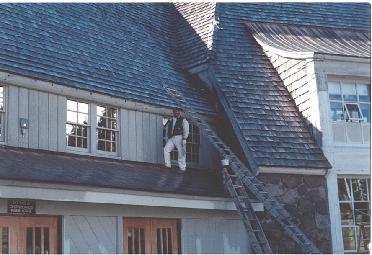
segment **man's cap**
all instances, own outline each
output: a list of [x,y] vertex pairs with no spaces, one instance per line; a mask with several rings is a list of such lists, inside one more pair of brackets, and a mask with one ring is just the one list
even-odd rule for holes
[[174,110],[182,111],[182,108],[178,107],[173,107],[173,111]]

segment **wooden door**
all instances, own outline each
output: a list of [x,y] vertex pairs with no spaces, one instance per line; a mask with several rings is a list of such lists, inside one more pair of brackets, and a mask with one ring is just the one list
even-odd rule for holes
[[2,254],[6,254],[13,253],[11,254],[21,253],[18,249],[18,238],[17,238],[19,235],[18,230],[17,223],[15,219],[19,217],[4,216],[0,216],[0,253]]
[[[0,249],[1,253],[42,254],[57,253],[57,217],[29,217],[7,216],[0,216],[0,231],[1,240]],[[9,252],[6,252],[7,248]]]
[[153,219],[151,223],[152,239],[153,240],[152,245],[152,253],[161,254],[174,254],[178,253],[177,227],[177,221],[175,220]]
[[124,229],[124,250],[126,254],[138,254],[142,253],[151,254],[165,254],[178,253],[177,224],[177,220],[159,219],[134,218],[130,219],[123,219]]
[[141,254],[145,253],[147,254],[151,253],[151,237],[150,239],[151,234],[149,226],[150,226],[150,219],[126,219],[123,221],[124,227],[124,236],[125,254]]

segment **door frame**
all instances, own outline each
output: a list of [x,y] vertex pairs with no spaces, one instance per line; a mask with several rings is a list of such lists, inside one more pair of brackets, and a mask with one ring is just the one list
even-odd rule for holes
[[[137,222],[141,223],[138,225],[146,225],[147,223],[147,229],[149,230],[145,230],[145,234],[147,232],[151,237],[154,233],[153,232],[153,224],[154,222],[161,223],[161,221],[174,221],[173,226],[171,226],[176,228],[175,234],[176,236],[171,240],[176,241],[176,254],[181,254],[181,223],[180,219],[174,218],[143,217],[125,217],[125,215],[122,219],[123,223],[122,227],[123,231],[123,250],[124,254],[126,254],[127,248],[127,239],[126,222],[129,220],[133,222],[139,221]],[[152,252],[152,247],[147,247],[149,248],[145,248],[149,253],[145,252],[148,254],[154,254],[153,250]],[[150,243],[151,246],[151,241],[149,240],[145,240],[145,244]]]
[[30,215],[24,215],[20,214],[18,215],[16,214],[0,213],[0,217],[6,216],[9,217],[14,217],[29,218],[33,218],[33,217],[37,218],[46,217],[55,218],[57,219],[56,232],[56,250],[57,254],[62,254],[63,252],[63,216],[61,215],[40,214]]

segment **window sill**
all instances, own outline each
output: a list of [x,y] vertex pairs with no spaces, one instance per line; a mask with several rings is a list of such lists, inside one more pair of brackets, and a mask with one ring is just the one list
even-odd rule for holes
[[71,147],[66,146],[68,147],[66,147],[66,152],[74,153],[84,155],[91,155],[91,154],[88,149],[79,149]]
[[121,159],[120,155],[119,157],[117,153],[112,154],[98,151],[96,151],[96,154],[92,154],[92,152],[90,155],[98,157],[106,158],[117,159]]
[[70,147],[66,147],[66,152],[87,156],[91,156],[105,158],[117,159],[121,159],[121,157],[116,154],[112,154],[101,152],[96,151],[96,153],[93,153],[87,150],[83,150],[75,149]]

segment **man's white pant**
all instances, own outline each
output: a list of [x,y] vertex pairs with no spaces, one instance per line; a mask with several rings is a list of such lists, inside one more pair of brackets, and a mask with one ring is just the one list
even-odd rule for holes
[[172,137],[167,141],[167,142],[164,148],[164,156],[165,164],[167,167],[171,167],[170,152],[176,147],[178,151],[178,163],[180,170],[185,171],[186,169],[186,147],[185,149],[182,143],[182,135],[177,135]]

